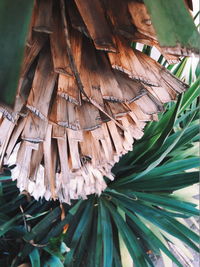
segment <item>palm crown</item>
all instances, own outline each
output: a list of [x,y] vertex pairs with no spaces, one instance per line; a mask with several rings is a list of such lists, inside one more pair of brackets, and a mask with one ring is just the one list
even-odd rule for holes
[[[185,16],[186,33],[182,35],[178,17],[171,12],[172,21],[169,28],[170,15],[168,11],[172,6],[172,1],[153,1],[116,1],[110,0],[98,1],[71,1],[36,0],[34,5],[28,32],[24,28],[19,35],[22,41],[26,36],[25,49],[16,45],[20,55],[7,80],[6,65],[0,70],[6,73],[0,80],[10,96],[1,95],[0,140],[0,163],[4,170],[9,166],[11,174],[22,194],[16,198],[17,190],[11,182],[2,185],[4,198],[9,200],[10,192],[14,192],[12,202],[2,204],[1,210],[4,214],[1,235],[9,235],[13,224],[13,233],[21,239],[22,250],[12,262],[13,267],[29,256],[33,266],[41,260],[45,264],[62,264],[61,260],[67,266],[121,266],[124,262],[124,243],[136,266],[145,266],[152,265],[151,259],[145,254],[148,247],[156,253],[160,250],[181,267],[181,264],[170,251],[170,244],[177,244],[168,233],[181,240],[193,249],[198,250],[196,243],[198,236],[175,218],[185,218],[198,213],[194,205],[186,201],[181,202],[172,193],[197,182],[198,177],[197,172],[187,174],[183,171],[199,166],[197,158],[188,158],[194,154],[189,152],[177,159],[176,151],[185,150],[197,141],[197,93],[198,79],[183,96],[179,97],[177,104],[165,105],[167,111],[161,116],[157,114],[164,111],[164,104],[176,99],[178,94],[189,88],[180,78],[187,59],[183,59],[174,70],[170,72],[171,64],[165,69],[161,55],[157,63],[150,55],[150,46],[156,47],[164,56],[170,64],[179,62],[181,56],[199,52],[197,42],[199,37],[189,12],[192,7],[191,1],[177,1],[174,9]],[[24,196],[25,191],[29,193],[37,200],[41,198],[59,200],[62,204],[44,201],[39,203]],[[21,0],[24,9],[29,10],[25,15],[28,24],[32,2]],[[58,244],[67,244],[71,250],[62,252],[58,249]],[[134,48],[135,41],[145,45],[142,52]],[[176,31],[171,31],[172,23],[177,23]],[[22,231],[18,231],[23,220],[25,224]],[[17,8],[14,4],[10,8],[11,12]],[[18,63],[22,57],[24,51],[22,66]],[[8,62],[14,58],[10,54]],[[143,129],[148,122],[143,137]],[[162,17],[160,22],[155,16]],[[90,227],[94,235],[90,236]],[[90,249],[85,249],[87,242]],[[47,260],[49,253],[53,256]],[[20,206],[21,213],[17,214]],[[188,82],[192,84],[192,77]],[[129,150],[133,150],[123,157]]]

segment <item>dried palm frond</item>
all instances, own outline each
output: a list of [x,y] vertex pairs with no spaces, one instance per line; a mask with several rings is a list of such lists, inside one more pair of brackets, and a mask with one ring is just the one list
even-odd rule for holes
[[[157,119],[157,113],[163,110],[163,104],[175,99],[177,94],[183,92],[188,86],[179,80],[166,69],[147,55],[130,47],[131,41],[137,41],[160,48],[148,14],[144,4],[136,1],[104,0],[70,0],[66,1],[36,0],[32,17],[22,69],[14,109],[0,108],[2,112],[0,119],[0,165],[14,165],[12,172],[12,178],[17,180],[17,184],[21,191],[26,190],[37,199],[41,197],[57,199],[64,202],[70,203],[70,199],[85,198],[90,194],[96,193],[100,194],[107,186],[102,176],[114,179],[111,169],[121,156],[131,150],[134,139],[142,138],[144,125],[148,121]],[[165,55],[171,61],[177,60],[179,56]]]

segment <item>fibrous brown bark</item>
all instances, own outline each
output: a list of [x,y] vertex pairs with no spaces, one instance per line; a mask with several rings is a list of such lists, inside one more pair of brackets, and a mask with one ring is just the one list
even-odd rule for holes
[[[137,41],[160,48],[148,14],[144,5],[135,1],[105,0],[86,1],[72,0],[64,2],[64,0],[57,1],[49,0],[36,1],[28,38],[14,110],[0,108],[0,160],[0,164],[16,165],[12,172],[13,179],[17,179],[17,184],[21,191],[26,190],[37,199],[41,197],[57,199],[64,202],[70,203],[70,199],[85,198],[90,194],[96,193],[100,194],[106,187],[103,176],[114,179],[111,169],[121,156],[131,150],[134,140],[142,137],[144,127],[146,122],[152,120],[157,120],[157,113],[163,110],[163,104],[175,99],[177,93],[183,92],[187,86],[171,74],[161,65],[143,53],[131,48],[131,41]],[[175,56],[165,55],[171,60],[177,60]]]

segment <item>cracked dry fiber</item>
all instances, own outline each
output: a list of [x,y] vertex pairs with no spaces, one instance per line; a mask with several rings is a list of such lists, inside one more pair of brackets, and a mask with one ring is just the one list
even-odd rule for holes
[[[16,99],[14,110],[4,107],[0,108],[0,149],[1,165],[15,166],[12,170],[12,178],[17,181],[17,185],[21,191],[26,190],[36,199],[43,197],[47,199],[58,199],[62,202],[70,203],[71,199],[84,198],[93,193],[100,195],[106,186],[103,176],[114,179],[111,169],[121,156],[131,150],[135,139],[141,139],[146,122],[157,119],[157,113],[163,110],[163,104],[175,99],[177,94],[182,92],[188,87],[171,74],[161,65],[146,55],[130,47],[131,41],[138,38],[141,33],[144,43],[149,44],[150,40],[150,35],[153,31],[151,23],[142,28],[140,16],[134,18],[134,13],[130,1],[109,0],[100,2],[99,0],[75,1],[70,0],[66,7],[64,1],[40,0],[35,2],[33,14]],[[123,8],[122,17],[116,12],[114,3]],[[155,36],[151,44],[159,46]],[[143,16],[147,15],[143,5]]]

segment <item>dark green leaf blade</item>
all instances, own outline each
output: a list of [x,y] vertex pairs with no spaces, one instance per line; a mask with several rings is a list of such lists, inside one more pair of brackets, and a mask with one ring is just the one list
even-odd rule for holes
[[114,221],[119,230],[124,241],[131,256],[132,256],[134,263],[134,264],[136,267],[143,266],[148,266],[145,260],[146,258],[146,256],[144,252],[139,245],[137,241],[137,239],[134,235],[131,230],[120,215],[119,214],[112,206],[111,204],[106,201],[104,201],[105,205],[108,207],[109,211],[112,215]]
[[40,267],[40,256],[37,248],[33,249],[29,255],[31,262],[32,267]]
[[199,45],[200,41],[200,37],[192,18],[187,9],[185,4],[183,0],[177,0],[175,1],[171,0],[165,1],[167,0],[156,0],[152,1],[144,0],[146,6],[150,15],[157,34],[160,45],[165,48],[169,52],[173,54],[173,50],[176,54],[177,52],[181,54],[180,46],[186,54],[191,54],[191,52],[195,52],[197,55],[200,51]]
[[21,65],[25,46],[25,42],[32,11],[33,5],[34,0],[19,0],[17,1],[7,0],[5,1],[0,1],[0,56],[1,60],[0,69],[0,103],[10,106],[14,105],[15,98]]
[[104,205],[102,201],[100,201],[100,209],[102,229],[103,245],[103,256],[104,254],[103,261],[103,266],[106,267],[112,267],[113,255],[113,236],[111,223],[109,214],[106,207]]

